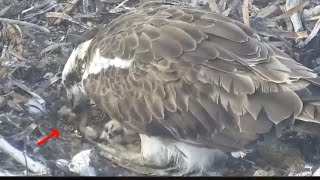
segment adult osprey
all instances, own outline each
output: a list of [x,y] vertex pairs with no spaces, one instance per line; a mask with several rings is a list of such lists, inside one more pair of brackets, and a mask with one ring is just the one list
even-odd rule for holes
[[242,23],[215,13],[188,7],[155,2],[149,3],[133,12],[118,17],[90,40],[81,44],[72,52],[63,70],[62,81],[67,91],[68,98],[75,102],[75,106],[81,105],[82,99],[89,97],[112,118],[120,122],[124,127],[140,134],[141,140],[141,157],[130,154],[131,152],[109,151],[141,166],[146,164],[160,167],[164,167],[173,161],[183,172],[206,171],[211,166],[219,152],[232,152],[252,148],[260,141],[275,134],[280,135],[286,130],[291,129],[296,121],[320,123],[320,103],[312,100],[313,94],[319,92],[319,79],[315,73],[297,62],[262,38]]

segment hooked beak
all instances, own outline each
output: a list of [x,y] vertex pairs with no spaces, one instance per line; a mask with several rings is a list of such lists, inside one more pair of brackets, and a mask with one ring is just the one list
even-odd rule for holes
[[110,139],[109,132],[107,132],[104,130],[103,130],[99,138],[100,140],[104,140],[108,141]]
[[79,91],[76,91],[79,93],[73,93],[68,90],[67,91],[67,98],[69,102],[70,106],[72,110],[75,114],[78,114],[82,112],[87,111],[90,107],[90,100],[83,92]]

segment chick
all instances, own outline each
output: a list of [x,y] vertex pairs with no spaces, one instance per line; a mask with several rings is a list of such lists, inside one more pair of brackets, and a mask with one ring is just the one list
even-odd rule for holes
[[118,121],[114,120],[110,120],[109,122],[105,124],[105,128],[101,134],[100,136],[100,140],[105,140],[113,144],[119,144],[123,145],[127,144],[132,143],[135,141],[139,140],[139,137],[137,133],[128,129],[127,129],[121,125]]

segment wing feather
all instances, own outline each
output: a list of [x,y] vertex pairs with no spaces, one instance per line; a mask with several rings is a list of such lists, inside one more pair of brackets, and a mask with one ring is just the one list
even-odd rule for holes
[[[88,75],[84,80],[85,89],[89,96],[111,117],[141,133],[158,136],[173,138],[200,145],[221,148],[228,151],[233,151],[243,148],[258,139],[260,135],[270,132],[273,127],[292,116],[296,118],[300,114],[303,105],[299,97],[294,91],[302,89],[307,86],[309,82],[302,79],[317,77],[312,71],[296,62],[283,52],[269,44],[250,29],[243,24],[226,17],[210,12],[184,7],[165,5],[154,6],[150,5],[136,11],[119,17],[110,24],[105,30],[98,33],[92,41],[89,54],[88,67],[95,57],[96,49],[100,49],[99,61],[112,61],[125,63],[127,67],[102,67],[100,75]],[[305,116],[313,116],[319,109],[305,107]]]

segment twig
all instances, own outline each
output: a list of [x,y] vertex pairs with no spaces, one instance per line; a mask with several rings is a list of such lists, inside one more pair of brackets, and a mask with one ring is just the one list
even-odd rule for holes
[[226,16],[230,16],[229,15],[233,9],[231,8],[229,8],[227,9],[221,13],[222,15],[228,17]]
[[60,79],[61,81],[61,76],[60,78],[61,73],[60,72],[56,74],[55,73],[54,77],[53,77],[49,80],[47,81],[43,84],[39,86],[40,87],[36,89],[36,91],[38,94],[42,94],[45,90],[53,84],[59,81]]
[[243,5],[242,11],[243,15],[243,18],[244,24],[248,26],[249,27],[250,27],[250,23],[249,10],[249,0],[244,0]]
[[123,6],[123,5],[129,1],[130,0],[125,0],[122,2],[113,9],[118,9]]
[[50,32],[47,28],[39,26],[40,25],[33,24],[25,21],[13,20],[12,19],[2,18],[0,16],[0,22],[4,22],[10,24],[15,24],[25,26],[31,27],[37,29],[46,33],[50,33]]
[[40,10],[36,12],[25,16],[24,20],[29,19],[33,17],[37,16],[41,14],[43,14],[49,11],[59,5],[56,1],[51,1],[45,8]]
[[[127,2],[130,0],[125,0],[123,1],[118,5],[114,8],[109,11],[110,13],[114,13],[118,12],[121,7]],[[123,9],[124,9],[124,8],[123,7]]]
[[256,17],[265,18],[276,12],[279,8],[277,5],[271,5],[266,7],[261,9],[258,13]]
[[293,7],[282,14],[276,17],[272,18],[275,21],[281,19],[286,18],[291,16],[298,11],[303,9],[303,8],[309,4],[309,1],[306,1]]
[[[0,137],[0,149],[8,154],[18,162],[23,165],[26,166],[25,159],[23,153],[12,146],[1,136]],[[26,156],[26,159],[28,163],[29,164],[28,169],[37,174],[44,175],[42,174],[47,174],[49,173],[49,169],[40,163],[32,160],[30,157]]]
[[[72,0],[72,2],[68,3],[65,7],[64,13],[67,14],[69,14],[80,1],[81,0]],[[54,21],[54,24],[57,25],[61,23],[62,21],[62,19],[58,19]]]
[[38,99],[41,104],[45,103],[45,102],[42,97],[41,97],[37,94],[31,90],[26,86],[19,82],[15,81],[12,79],[10,80],[14,83],[13,84],[17,86],[31,95],[37,99]]
[[64,46],[71,45],[71,43],[54,43],[45,48],[40,52],[40,55],[44,55],[43,54],[53,50],[61,46]]
[[8,11],[13,5],[12,3],[11,5],[10,5],[6,7],[1,10],[0,11],[0,17],[6,14]]
[[71,22],[79,25],[83,27],[83,28],[90,29],[90,27],[86,24],[81,21],[75,19],[68,15],[64,13],[52,12],[47,12],[46,15],[46,17],[51,18],[58,18],[70,21]]
[[18,54],[9,50],[9,54],[13,56],[22,61],[26,61],[28,60]]
[[320,18],[319,18],[312,31],[309,35],[305,40],[304,45],[306,45],[308,43],[316,36],[320,29]]
[[29,8],[22,11],[21,14],[24,14],[30,11],[36,11],[46,6],[52,2],[52,0],[43,0],[45,1],[40,1],[33,6]]
[[300,10],[308,4],[309,4],[309,1],[305,1],[304,3],[301,3],[301,0],[287,0],[285,5],[287,10],[291,10],[293,8],[297,7],[299,8],[295,9],[296,11],[296,12],[292,14],[290,18],[293,25],[294,29],[295,32],[302,31],[303,29],[303,27],[300,16],[300,13],[297,12]]

